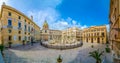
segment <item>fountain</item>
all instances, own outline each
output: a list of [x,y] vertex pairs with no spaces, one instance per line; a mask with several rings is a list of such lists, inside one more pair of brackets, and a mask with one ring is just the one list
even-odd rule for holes
[[62,50],[61,49],[63,50],[64,49],[70,49],[82,46],[82,42],[78,41],[74,40],[76,39],[71,40],[67,39],[69,40],[64,39],[60,40],[52,39],[54,40],[45,41],[47,42],[42,42],[42,45],[48,48],[58,49]]

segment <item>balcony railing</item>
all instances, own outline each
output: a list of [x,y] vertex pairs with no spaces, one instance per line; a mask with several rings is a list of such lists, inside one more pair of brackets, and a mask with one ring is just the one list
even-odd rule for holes
[[116,29],[114,30],[120,31],[120,28],[113,28],[111,29]]
[[22,28],[20,27],[18,27],[18,30],[22,30]]
[[8,25],[7,28],[13,28],[13,26],[12,25]]

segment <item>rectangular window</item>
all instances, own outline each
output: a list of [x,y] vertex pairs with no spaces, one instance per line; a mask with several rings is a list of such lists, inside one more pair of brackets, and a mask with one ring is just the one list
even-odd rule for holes
[[19,21],[18,26],[20,29],[21,27],[21,23]]
[[21,41],[21,36],[17,37],[19,38],[19,41]]
[[25,35],[24,39],[27,40],[27,37]]
[[27,27],[25,24],[24,27],[25,32]]
[[97,33],[97,36],[99,36],[99,33]]
[[17,32],[20,34],[21,34],[21,31]]
[[23,33],[26,34],[26,33],[27,32]]
[[8,39],[10,42],[12,40],[12,36],[9,36]]
[[8,26],[12,26],[12,20],[8,20]]
[[45,30],[45,33],[47,33],[47,30]]
[[10,33],[13,31],[9,30],[7,31]]
[[19,16],[18,19],[21,19],[21,16]]
[[29,25],[28,30],[30,33],[30,27]]
[[11,16],[11,12],[8,12],[8,16]]
[[30,41],[30,36],[29,39]]
[[103,38],[105,36],[103,32],[102,34]]
[[25,21],[26,23],[26,20]]

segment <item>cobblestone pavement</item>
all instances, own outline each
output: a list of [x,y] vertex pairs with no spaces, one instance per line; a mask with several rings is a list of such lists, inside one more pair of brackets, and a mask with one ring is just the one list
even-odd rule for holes
[[[56,60],[60,54],[63,60],[63,62],[61,63],[95,63],[95,60],[91,57],[89,57],[89,52],[95,50],[99,48],[101,50],[99,51],[104,51],[105,49],[106,44],[105,46],[105,44],[89,43],[83,43],[83,46],[78,48],[63,50],[49,49],[41,46],[41,45],[37,43],[32,46],[31,45],[21,46],[9,49],[4,51],[5,55],[5,62],[8,63],[56,63]],[[106,59],[106,62],[103,63],[112,63],[112,61],[111,54],[109,53],[105,53],[103,57],[101,58]],[[91,45],[94,45],[94,48],[91,47]]]

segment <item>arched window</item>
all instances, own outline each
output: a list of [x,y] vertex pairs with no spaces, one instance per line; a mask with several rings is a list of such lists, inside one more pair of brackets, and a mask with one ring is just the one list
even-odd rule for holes
[[47,33],[47,30],[45,30],[45,33]]

